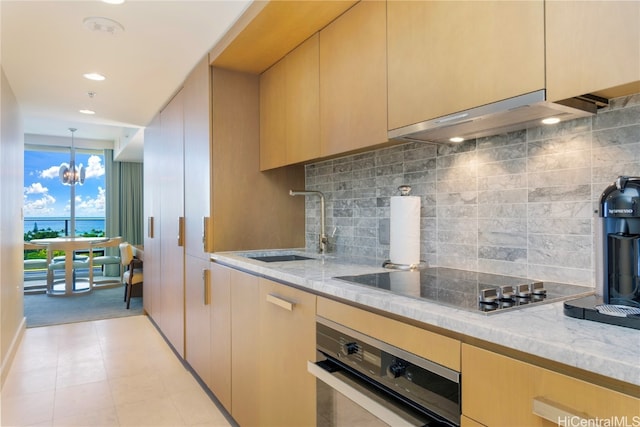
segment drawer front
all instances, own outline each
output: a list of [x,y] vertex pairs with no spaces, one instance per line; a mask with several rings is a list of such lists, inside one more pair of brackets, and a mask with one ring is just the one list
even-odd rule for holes
[[307,362],[316,358],[315,331],[315,295],[262,278],[260,278],[260,311],[259,346],[261,366],[259,380],[261,390],[260,397],[260,425],[284,427],[310,426],[315,424],[316,416],[316,382],[314,377],[307,372]]
[[317,314],[320,316],[407,351],[457,371],[460,371],[460,341],[450,338],[410,325],[341,303],[320,297],[317,302]]
[[566,425],[595,425],[596,419],[610,421],[614,425],[640,425],[640,399],[636,398],[495,353],[469,345],[462,344],[462,411],[465,416],[488,426],[512,426],[516,425],[537,426]]

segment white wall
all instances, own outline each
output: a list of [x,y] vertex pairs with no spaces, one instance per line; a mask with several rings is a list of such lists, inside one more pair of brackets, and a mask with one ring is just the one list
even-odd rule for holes
[[22,210],[23,206],[24,142],[22,119],[14,93],[9,85],[3,70],[0,65],[0,212],[0,363],[0,385],[4,384],[7,373],[25,327],[23,296],[23,223]]

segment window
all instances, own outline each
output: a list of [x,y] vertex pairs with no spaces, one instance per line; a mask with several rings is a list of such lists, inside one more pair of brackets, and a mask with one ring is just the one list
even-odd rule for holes
[[[59,176],[60,164],[69,162],[70,152],[59,148],[38,146],[37,149],[25,148],[24,161],[24,226],[25,240],[40,237],[52,237],[56,235],[69,235],[71,222],[70,187],[61,183]],[[104,235],[105,227],[105,201],[106,189],[104,155],[102,151],[81,150],[76,149],[76,165],[82,164],[86,170],[85,184],[75,186],[75,232],[76,236],[89,235]]]

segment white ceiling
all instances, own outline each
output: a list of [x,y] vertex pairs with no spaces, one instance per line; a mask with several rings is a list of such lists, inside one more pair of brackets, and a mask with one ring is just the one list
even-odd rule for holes
[[[160,1],[152,0],[127,0],[123,5],[110,5],[99,0],[47,1],[0,0],[1,33],[0,62],[19,104],[24,120],[25,141],[31,136],[70,136],[69,127],[77,127],[76,138],[114,141],[116,151],[124,145],[119,161],[142,161],[143,132],[139,132],[170,99],[199,60],[208,52],[248,6],[249,0]],[[125,30],[112,34],[86,29],[82,21],[89,17],[102,17],[117,21]],[[105,81],[96,82],[85,79],[83,73],[98,72],[108,77]],[[89,116],[78,113],[80,109],[93,109],[97,114]],[[96,92],[91,98],[88,92]]]

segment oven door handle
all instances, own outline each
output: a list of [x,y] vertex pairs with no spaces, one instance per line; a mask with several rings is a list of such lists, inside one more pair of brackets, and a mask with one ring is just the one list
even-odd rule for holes
[[340,371],[331,373],[311,361],[307,361],[307,368],[308,372],[333,389],[351,400],[361,407],[389,425],[396,427],[410,427],[425,426],[424,420],[419,420],[396,405],[389,403],[385,406],[379,401],[373,398],[370,391],[356,382],[349,379],[345,376],[340,374]]

